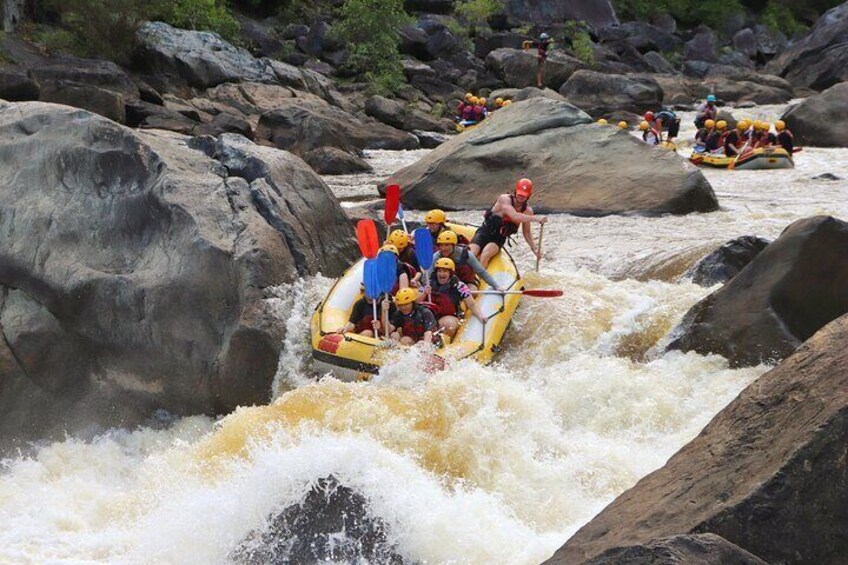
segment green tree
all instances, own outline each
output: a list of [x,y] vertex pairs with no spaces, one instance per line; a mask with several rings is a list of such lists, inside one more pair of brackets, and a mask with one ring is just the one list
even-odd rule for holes
[[488,27],[488,19],[503,10],[503,0],[461,0],[456,4],[454,13],[458,20],[463,24],[470,27]]
[[403,11],[403,0],[346,0],[339,12],[341,21],[334,26],[333,31],[336,36],[348,44],[350,55],[347,65],[356,72],[364,76],[375,91],[388,92],[396,92],[405,82],[398,45],[400,28],[411,22],[411,18]]

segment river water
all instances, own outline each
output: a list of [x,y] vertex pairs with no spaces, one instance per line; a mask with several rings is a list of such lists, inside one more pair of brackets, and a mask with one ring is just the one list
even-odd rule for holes
[[[579,218],[560,214],[547,223],[541,273],[532,273],[531,253],[521,241],[512,251],[531,286],[565,289],[563,299],[524,299],[496,364],[485,368],[467,360],[431,377],[419,374],[413,357],[400,359],[369,384],[345,384],[328,377],[317,382],[309,360],[308,318],[332,281],[320,275],[279,289],[273,302],[288,333],[271,406],[242,409],[218,422],[202,417],[183,419],[166,428],[115,431],[90,441],[72,439],[38,447],[33,453],[1,462],[0,489],[0,563],[226,563],[241,540],[281,510],[300,503],[317,481],[330,475],[368,500],[368,513],[384,522],[388,542],[406,562],[534,564],[545,560],[594,514],[691,440],[710,419],[768,367],[729,369],[723,357],[663,352],[668,334],[688,308],[711,292],[679,278],[696,259],[722,242],[745,234],[774,238],[792,221],[820,213],[848,219],[848,149],[804,149],[792,171],[704,171],[716,191],[722,209],[713,213],[653,218],[633,217]],[[427,152],[370,152],[375,174],[326,179],[347,205],[374,198],[374,182]],[[784,108],[766,105],[736,114],[773,120]],[[451,218],[477,223],[481,213],[461,213]],[[812,177],[830,172],[843,180],[819,180]]]

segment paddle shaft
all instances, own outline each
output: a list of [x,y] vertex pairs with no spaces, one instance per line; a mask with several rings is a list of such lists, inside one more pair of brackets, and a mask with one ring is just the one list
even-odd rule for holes
[[563,292],[564,291],[551,289],[529,289],[525,290],[506,291],[488,290],[483,290],[471,291],[472,294],[495,294],[499,295],[510,294],[518,294],[537,297],[555,297],[562,296]]
[[535,270],[538,274],[540,268],[540,264],[542,256],[542,248],[544,228],[545,223],[540,225],[539,239],[537,247],[538,254],[537,254]]

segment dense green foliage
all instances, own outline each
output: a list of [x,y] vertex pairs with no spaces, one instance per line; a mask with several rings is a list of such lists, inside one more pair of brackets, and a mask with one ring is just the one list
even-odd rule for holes
[[333,26],[334,35],[348,44],[350,55],[347,65],[354,71],[365,76],[375,92],[396,92],[405,82],[400,54],[398,49],[400,28],[411,21],[409,16],[404,12],[402,0],[346,0],[339,12],[341,21]]
[[455,7],[455,14],[458,20],[466,26],[483,27],[488,27],[488,19],[495,14],[503,10],[503,0],[460,0]]
[[571,47],[576,57],[592,68],[595,64],[595,55],[594,44],[588,31],[576,21],[571,20],[567,22],[565,29],[566,33],[571,40]]
[[54,50],[69,51],[82,56],[103,57],[119,60],[126,58],[135,44],[136,32],[143,21],[160,20],[182,28],[214,31],[229,39],[235,39],[239,30],[238,23],[222,0],[45,0],[43,9],[58,20],[59,28],[42,32],[41,37],[48,48]]

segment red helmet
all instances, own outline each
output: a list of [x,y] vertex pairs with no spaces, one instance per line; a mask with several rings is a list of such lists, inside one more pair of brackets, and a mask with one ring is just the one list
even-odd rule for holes
[[517,195],[521,195],[528,198],[532,195],[533,183],[530,179],[522,178],[516,184],[516,188],[515,190]]
[[654,115],[652,111],[647,111],[644,115],[644,119],[649,122],[653,121],[654,119]]

